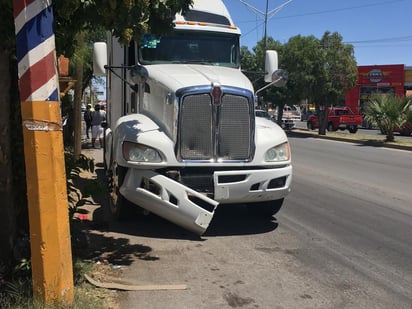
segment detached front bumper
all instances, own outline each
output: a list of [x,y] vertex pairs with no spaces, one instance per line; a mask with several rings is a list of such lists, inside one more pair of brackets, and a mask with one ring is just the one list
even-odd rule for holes
[[276,200],[286,197],[289,192],[292,179],[292,166],[288,165],[280,168],[251,170],[215,171],[212,176],[214,191],[214,199],[209,198],[202,194],[170,178],[150,170],[129,169],[125,177],[123,184],[120,189],[120,193],[131,202],[176,224],[199,235],[203,234],[208,227],[213,217],[215,209],[219,203],[226,204],[256,202]]
[[213,217],[218,202],[207,197],[167,177],[149,170],[129,169],[125,177],[123,184],[120,189],[120,193],[127,199],[137,205],[161,217],[197,234],[202,235],[208,227]]

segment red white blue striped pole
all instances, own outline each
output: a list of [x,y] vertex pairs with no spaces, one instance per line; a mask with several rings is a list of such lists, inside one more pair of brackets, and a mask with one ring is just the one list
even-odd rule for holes
[[56,70],[55,43],[53,30],[52,26],[53,22],[53,14],[51,5],[51,1],[43,1],[27,0],[25,1],[14,1],[17,53],[20,83],[20,93],[22,101],[58,101],[58,78]]
[[63,142],[62,125],[59,96],[57,66],[53,28],[53,19],[52,2],[48,0],[13,0],[14,12],[18,66],[19,84],[22,117],[29,214],[31,253],[34,297],[42,300],[46,303],[60,301],[71,304],[74,295],[72,261],[70,239]]

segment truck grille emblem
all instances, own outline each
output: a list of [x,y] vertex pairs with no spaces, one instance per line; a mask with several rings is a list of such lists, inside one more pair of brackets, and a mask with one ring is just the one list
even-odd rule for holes
[[213,104],[215,105],[219,105],[221,104],[222,92],[220,85],[215,85],[217,84],[213,83],[211,93],[211,95],[213,99]]

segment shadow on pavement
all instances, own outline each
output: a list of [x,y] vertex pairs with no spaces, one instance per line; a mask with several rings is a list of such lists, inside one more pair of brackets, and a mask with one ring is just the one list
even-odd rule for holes
[[275,218],[261,217],[250,213],[244,205],[221,205],[217,208],[213,219],[209,227],[203,236],[196,235],[154,214],[144,215],[136,210],[136,215],[125,221],[118,221],[114,219],[109,210],[109,200],[105,173],[102,162],[100,150],[85,149],[84,155],[95,160],[95,171],[81,174],[74,180],[74,184],[79,190],[79,200],[76,207],[76,213],[71,221],[72,247],[73,255],[78,257],[96,262],[108,263],[110,265],[129,265],[138,260],[154,260],[158,258],[152,254],[152,248],[143,244],[144,240],[137,238],[137,240],[131,238],[136,236],[150,238],[187,240],[200,242],[205,240],[209,237],[267,233],[276,229],[278,225]]
[[[154,214],[143,215],[140,208],[136,207],[136,215],[125,221],[118,221],[114,219],[110,213],[108,195],[104,169],[101,162],[96,162],[95,179],[81,179],[83,188],[98,182],[99,189],[95,190],[91,193],[89,208],[93,208],[92,220],[88,223],[91,229],[119,233],[136,236],[170,239],[179,239],[200,240],[200,237]],[[214,217],[209,227],[203,236],[208,237],[234,235],[241,235],[267,233],[277,228],[277,223],[275,218],[271,217],[261,217],[253,214],[248,211],[245,205],[237,204],[233,205],[219,205],[216,210]]]
[[249,213],[244,205],[222,205],[217,208],[211,223],[205,233],[201,236],[192,233],[154,214],[145,215],[139,214],[127,221],[118,221],[111,219],[109,230],[112,232],[121,233],[136,236],[164,239],[181,239],[197,241],[202,241],[208,237],[224,236],[243,235],[267,233],[276,229],[278,225],[275,218],[268,218],[256,216]]

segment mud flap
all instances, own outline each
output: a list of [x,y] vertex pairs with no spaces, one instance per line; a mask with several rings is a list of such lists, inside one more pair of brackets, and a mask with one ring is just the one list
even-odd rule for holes
[[206,231],[213,217],[218,202],[203,195],[169,178],[149,170],[143,170],[129,169],[125,177],[123,184],[120,189],[120,193],[127,199],[133,203],[145,209],[194,233],[201,235]]

